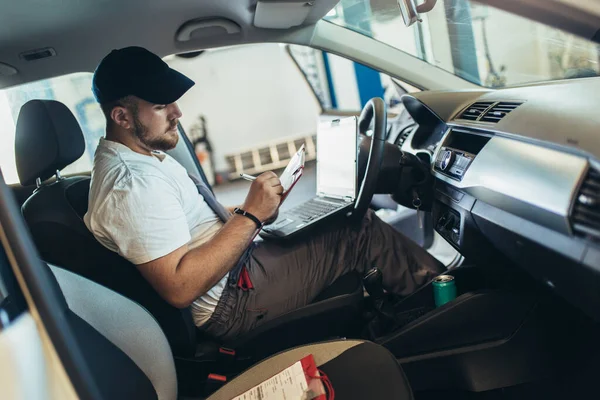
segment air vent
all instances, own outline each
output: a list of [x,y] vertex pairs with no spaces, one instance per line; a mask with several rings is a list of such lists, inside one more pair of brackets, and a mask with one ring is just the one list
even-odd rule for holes
[[463,111],[459,116],[458,119],[463,119],[468,120],[475,121],[495,102],[476,102]]
[[494,123],[496,123],[506,116],[509,113],[523,103],[517,102],[499,102],[492,107],[487,111],[485,113],[480,119],[480,121]]
[[575,235],[589,239],[600,243],[600,172],[591,168],[590,169],[576,197],[571,219],[573,231]]

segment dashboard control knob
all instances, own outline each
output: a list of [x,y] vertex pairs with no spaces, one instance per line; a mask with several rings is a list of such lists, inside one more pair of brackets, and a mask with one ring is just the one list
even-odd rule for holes
[[445,213],[438,221],[438,227],[443,228],[444,228],[447,222],[447,216]]
[[455,156],[454,152],[450,150],[446,150],[443,155],[440,163],[440,167],[442,171],[444,171],[453,164],[454,160],[455,160]]

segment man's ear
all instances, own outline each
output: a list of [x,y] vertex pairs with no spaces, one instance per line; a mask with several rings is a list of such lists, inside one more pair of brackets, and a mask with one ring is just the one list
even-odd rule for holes
[[111,118],[114,123],[124,129],[131,129],[132,125],[131,115],[128,109],[122,106],[116,106],[111,110],[110,115]]

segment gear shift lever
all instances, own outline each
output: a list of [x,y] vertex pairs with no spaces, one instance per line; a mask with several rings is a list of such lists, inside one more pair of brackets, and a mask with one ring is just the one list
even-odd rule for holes
[[371,337],[376,337],[380,335],[380,333],[393,328],[396,324],[396,320],[393,307],[387,302],[383,287],[383,276],[381,271],[377,267],[373,267],[363,276],[363,285],[373,302],[373,306],[379,315],[379,317],[372,321],[369,328],[371,332]]
[[367,272],[363,278],[363,285],[373,301],[376,310],[377,310],[386,317],[392,320],[395,320],[393,307],[387,302],[383,287],[383,276],[381,270],[374,266],[372,269]]
[[384,297],[383,282],[383,276],[381,271],[376,267],[374,267],[368,271],[363,278],[363,284],[366,290],[378,307],[378,303],[383,302]]

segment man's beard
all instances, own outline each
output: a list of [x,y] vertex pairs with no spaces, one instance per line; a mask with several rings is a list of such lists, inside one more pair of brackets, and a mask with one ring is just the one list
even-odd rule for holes
[[[149,134],[148,128],[142,124],[138,117],[137,113],[133,113],[133,120],[134,124],[133,131],[134,135],[138,138],[143,145],[152,150],[167,151],[173,149],[177,145],[179,137],[178,134],[172,136],[172,132],[166,131],[158,137],[151,137],[154,135]],[[177,122],[175,119],[169,128],[172,129],[177,126]]]

